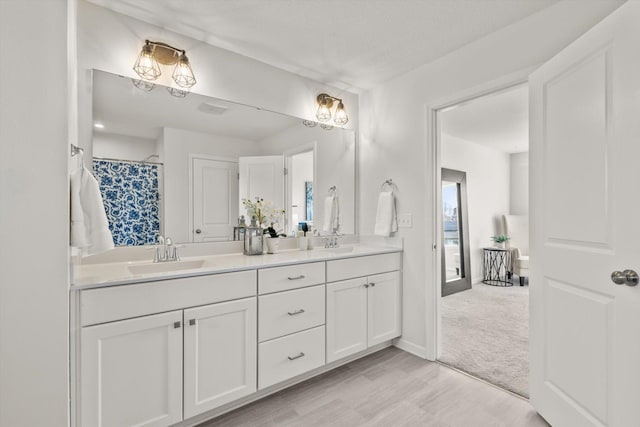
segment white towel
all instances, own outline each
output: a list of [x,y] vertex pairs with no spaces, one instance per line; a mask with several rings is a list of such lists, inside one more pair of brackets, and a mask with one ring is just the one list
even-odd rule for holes
[[71,246],[82,249],[82,256],[94,255],[114,248],[113,237],[108,227],[108,223],[98,182],[84,166],[71,174],[70,181],[71,203]]
[[392,232],[396,232],[398,229],[395,199],[393,192],[381,192],[379,196],[376,215],[376,221],[374,229],[374,234],[376,235],[388,237]]
[[324,208],[323,223],[323,232],[338,232],[340,227],[339,218],[340,214],[339,209],[339,200],[337,195],[330,195],[325,198]]

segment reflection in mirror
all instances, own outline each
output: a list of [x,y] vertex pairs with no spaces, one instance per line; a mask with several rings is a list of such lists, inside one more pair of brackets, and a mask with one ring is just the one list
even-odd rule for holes
[[130,79],[99,71],[93,71],[93,145],[88,151],[93,153],[94,172],[100,184],[116,245],[138,245],[155,243],[159,235],[170,236],[176,242],[211,242],[232,240],[241,215],[248,216],[241,200],[259,197],[285,212],[271,221],[279,232],[289,235],[303,222],[310,228],[323,223],[324,197],[330,187],[335,186],[340,197],[340,234],[355,233],[355,133],[345,129],[316,126],[297,118],[193,93],[184,98],[176,98],[158,86],[148,92],[135,87]]
[[442,215],[442,240],[443,244],[442,259],[442,297],[470,288],[471,282],[469,265],[470,261],[470,251],[468,241],[468,229],[466,187],[466,173],[443,168],[441,185]]

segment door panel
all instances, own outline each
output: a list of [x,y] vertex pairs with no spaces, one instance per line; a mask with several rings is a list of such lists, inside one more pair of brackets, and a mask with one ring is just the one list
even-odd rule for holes
[[83,328],[81,334],[81,417],[83,426],[168,426],[182,420],[182,310]]
[[[283,208],[284,204],[284,156],[257,156],[253,157],[239,157],[239,200],[240,212],[245,212],[242,202],[243,198],[252,200],[258,197],[262,198],[266,201],[271,201],[276,207]],[[249,224],[250,217],[247,221]]]
[[184,406],[185,418],[191,417],[252,393],[256,390],[257,308],[256,298],[248,298],[240,300],[216,304],[185,310],[184,355]]
[[400,272],[393,272],[368,277],[369,286],[368,291],[368,347],[373,346],[400,336],[401,332],[401,315],[400,311],[401,303]]
[[535,72],[530,79],[531,185],[530,368],[530,392],[532,405],[554,426],[605,426],[624,427],[638,424],[640,417],[640,367],[640,286],[614,285],[610,279],[611,271],[629,269],[640,271],[640,251],[637,244],[640,234],[637,189],[640,173],[636,164],[640,156],[640,53],[636,47],[640,36],[640,3],[628,2]]
[[238,163],[198,158],[193,158],[192,196],[193,204],[193,227],[192,234],[194,242],[228,241],[233,239],[233,227],[237,224],[238,212],[237,200],[238,196]]
[[327,335],[327,363],[334,361],[366,349],[367,345],[367,289],[365,285],[368,281],[364,278],[343,281],[327,284],[327,317],[326,321]]

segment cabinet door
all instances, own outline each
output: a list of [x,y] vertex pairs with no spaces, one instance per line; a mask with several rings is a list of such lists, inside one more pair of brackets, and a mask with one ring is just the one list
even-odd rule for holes
[[185,325],[184,338],[184,414],[187,418],[222,405],[256,391],[257,374],[256,370],[257,336],[257,328],[256,324],[257,310],[256,297],[184,310]]
[[169,426],[182,420],[182,310],[82,328],[81,336],[81,417],[83,426]]
[[367,282],[365,278],[355,279],[332,283],[327,285],[327,314],[326,323],[327,345],[327,363],[337,360],[366,349],[367,345],[367,290],[365,286]]
[[368,346],[370,347],[401,335],[401,301],[400,272],[392,272],[368,277],[369,288],[368,286]]

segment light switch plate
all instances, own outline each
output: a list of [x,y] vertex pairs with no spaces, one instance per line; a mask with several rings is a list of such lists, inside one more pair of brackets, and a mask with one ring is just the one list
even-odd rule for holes
[[399,214],[397,219],[398,221],[398,227],[401,228],[412,228],[412,214],[410,213],[405,213],[403,214]]

